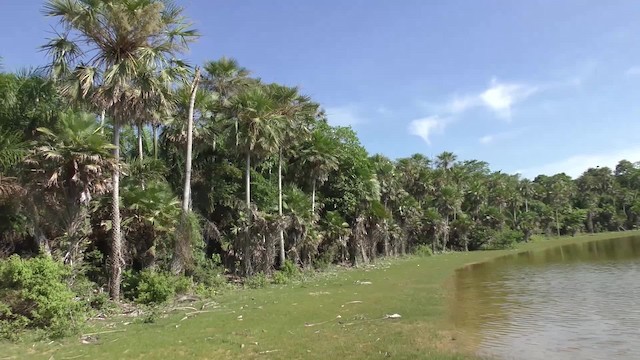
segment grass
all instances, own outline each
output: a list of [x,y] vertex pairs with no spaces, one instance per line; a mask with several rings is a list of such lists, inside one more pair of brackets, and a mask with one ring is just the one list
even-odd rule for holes
[[[232,291],[215,299],[219,305],[210,307],[194,316],[185,316],[190,310],[176,312],[149,324],[129,319],[117,319],[113,322],[93,322],[89,331],[99,333],[89,337],[89,343],[85,344],[77,337],[55,342],[35,342],[26,340],[17,344],[1,343],[0,359],[163,359],[178,358],[201,359],[323,359],[331,356],[335,358],[458,359],[474,358],[465,353],[464,339],[452,335],[452,328],[445,322],[446,302],[445,283],[456,269],[471,263],[487,261],[500,256],[527,250],[539,250],[559,245],[640,234],[640,232],[625,232],[550,239],[520,245],[517,249],[509,250],[454,253],[422,258],[413,257],[389,261],[384,260],[371,267],[354,270],[329,271],[307,282],[249,290]],[[401,314],[401,319],[385,319],[385,314]]]

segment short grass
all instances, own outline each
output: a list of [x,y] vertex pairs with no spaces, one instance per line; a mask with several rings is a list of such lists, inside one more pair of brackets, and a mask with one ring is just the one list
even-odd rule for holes
[[[251,290],[232,291],[215,299],[219,305],[193,316],[184,317],[189,310],[176,312],[149,324],[122,318],[110,323],[92,322],[90,332],[97,332],[86,345],[77,337],[51,342],[0,343],[0,359],[173,359],[177,358],[200,359],[378,359],[386,358],[405,359],[465,359],[473,357],[465,353],[464,339],[452,335],[450,325],[445,322],[446,302],[445,283],[455,270],[469,263],[480,262],[519,251],[542,249],[557,245],[640,234],[640,232],[624,232],[542,240],[522,245],[512,250],[453,253],[423,258],[409,258],[379,262],[374,266],[362,269],[330,271],[306,282]],[[397,319],[385,319],[385,315],[398,313],[403,317]]]

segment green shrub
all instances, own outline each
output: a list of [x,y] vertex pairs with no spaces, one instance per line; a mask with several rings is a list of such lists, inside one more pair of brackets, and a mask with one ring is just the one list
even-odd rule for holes
[[414,253],[416,256],[421,257],[428,257],[433,255],[433,252],[430,246],[425,244],[420,244],[415,248]]
[[494,240],[491,242],[490,247],[493,249],[506,249],[513,248],[517,242],[522,241],[524,237],[523,233],[516,230],[506,229],[496,233]]
[[275,284],[282,285],[286,284],[290,282],[290,280],[286,274],[282,271],[277,271],[273,274],[272,281]]
[[204,259],[201,261],[196,262],[196,265],[192,273],[194,283],[205,286],[203,287],[218,289],[226,286],[227,280],[223,275],[224,273],[224,268],[220,264],[219,256],[217,256],[213,259]]
[[264,273],[261,272],[245,279],[244,285],[249,288],[252,289],[257,289],[266,287],[268,283],[268,279]]
[[84,304],[75,300],[75,294],[67,284],[70,273],[70,269],[58,262],[46,257],[40,257],[29,259],[23,259],[15,255],[0,263],[0,305],[0,332],[4,338],[14,338],[23,330],[28,328],[43,329],[48,337],[54,338],[66,336],[77,332],[82,321],[85,308]]
[[182,276],[178,276],[174,277],[173,282],[174,292],[177,294],[185,294],[189,293],[192,289],[194,284],[193,285],[193,281],[190,277]]
[[142,304],[158,304],[168,301],[175,293],[175,281],[171,275],[166,274],[149,270],[145,270],[140,272],[134,273],[128,271],[123,274],[123,293],[126,298]]
[[300,274],[300,269],[291,261],[290,260],[286,260],[281,270],[281,271],[287,278],[292,279],[297,278]]

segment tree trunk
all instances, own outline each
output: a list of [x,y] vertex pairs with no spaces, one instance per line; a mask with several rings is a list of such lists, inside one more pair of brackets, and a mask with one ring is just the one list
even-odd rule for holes
[[158,125],[152,125],[153,146],[153,149],[154,159],[158,160]]
[[251,165],[251,153],[247,150],[246,159],[245,178],[246,194],[247,220],[248,221],[244,236],[243,255],[242,259],[243,263],[243,269],[245,276],[251,275],[251,267],[250,250],[251,252],[250,242],[251,238],[250,233],[251,220],[252,215],[250,207],[251,207],[250,187],[251,185],[250,175]]
[[250,191],[251,183],[250,177],[251,163],[251,153],[248,151],[246,155],[245,168],[245,187],[246,191],[245,192],[246,198],[245,198],[247,209],[248,210],[250,209],[251,201]]
[[[279,153],[278,174],[278,179],[279,201],[279,214],[282,219],[283,213],[283,205],[282,182],[282,150],[281,148]],[[280,229],[279,248],[279,252],[280,268],[283,269],[285,262],[285,247],[284,234],[284,230]]]
[[181,222],[179,226],[179,231],[176,238],[176,242],[171,267],[172,272],[177,275],[183,272],[191,254],[191,225],[188,220],[188,214],[190,210],[191,198],[191,184],[192,162],[193,132],[194,110],[200,75],[200,69],[196,68],[193,81],[190,90],[190,97],[187,124],[187,140],[185,170],[185,176],[183,192]]
[[196,68],[193,82],[191,86],[190,98],[187,123],[187,140],[185,172],[182,209],[185,213],[189,211],[189,206],[191,198],[191,184],[192,162],[193,134],[194,110],[200,75],[200,69]]
[[138,159],[141,163],[143,160],[144,155],[143,146],[143,132],[142,125],[138,123],[137,128],[137,139],[138,155]]
[[313,179],[312,186],[312,215],[315,214],[315,207],[316,189],[316,179]]
[[115,147],[114,152],[114,156],[116,164],[113,174],[112,183],[113,188],[112,195],[112,234],[110,268],[109,290],[111,299],[115,300],[119,300],[123,260],[122,255],[121,222],[119,208],[120,202],[119,191],[120,169],[120,126],[119,121],[115,121],[114,126],[113,143]]
[[555,213],[556,223],[557,235],[558,236],[560,236],[560,227],[558,214],[558,210],[556,208]]
[[100,124],[101,128],[100,130],[101,134],[104,134],[105,118],[105,112],[104,108],[101,112],[100,119]]
[[528,205],[528,201],[525,197],[525,212],[529,213],[527,212],[529,212]]
[[593,213],[590,209],[587,214],[587,228],[588,232],[593,234],[594,233],[593,218]]

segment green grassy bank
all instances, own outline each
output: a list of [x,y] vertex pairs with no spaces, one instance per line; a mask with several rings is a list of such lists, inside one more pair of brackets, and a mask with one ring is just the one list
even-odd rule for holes
[[[625,232],[544,240],[520,245],[516,250],[486,251],[444,254],[432,257],[382,261],[366,269],[329,272],[305,283],[270,287],[262,289],[233,291],[216,299],[216,304],[197,304],[193,308],[180,310],[151,324],[144,324],[129,318],[120,318],[115,321],[95,321],[85,333],[98,333],[84,338],[76,337],[53,342],[0,343],[0,359],[161,359],[184,358],[192,359],[259,358],[272,359],[331,358],[462,359],[469,358],[461,352],[464,339],[451,335],[451,330],[444,320],[447,309],[445,283],[456,269],[470,263],[486,261],[499,256],[526,250],[539,250],[558,245],[635,235],[640,232]],[[386,314],[401,314],[400,319],[385,319]]]

